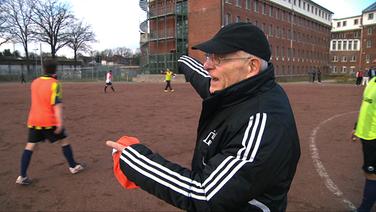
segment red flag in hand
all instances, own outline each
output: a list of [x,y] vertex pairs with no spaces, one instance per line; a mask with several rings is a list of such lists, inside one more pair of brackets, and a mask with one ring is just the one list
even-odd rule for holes
[[[140,188],[135,183],[131,181],[125,176],[120,167],[120,158],[121,152],[114,149],[113,154],[112,154],[114,166],[113,165],[114,174],[118,181],[124,188],[129,189]],[[134,137],[124,136],[123,136],[116,142],[124,146],[125,148],[129,146],[129,145],[136,144],[140,143],[138,139]]]

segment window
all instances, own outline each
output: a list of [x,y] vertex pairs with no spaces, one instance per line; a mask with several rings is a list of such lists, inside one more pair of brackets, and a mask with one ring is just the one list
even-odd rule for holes
[[263,32],[267,35],[267,31],[266,24],[264,23],[262,23],[261,28]]
[[354,33],[354,38],[358,38],[359,36],[359,32],[357,31],[355,32]]
[[225,3],[227,3],[231,4],[230,0],[225,0]]
[[342,73],[345,73],[346,71],[346,66],[343,66],[342,69]]
[[270,16],[272,17],[273,15],[273,8],[274,7],[270,6],[269,15]]
[[241,20],[240,16],[237,16],[236,19],[236,23],[239,23]]
[[354,19],[354,25],[358,25],[359,22],[358,19]]
[[336,73],[337,72],[336,67],[337,66],[333,66],[332,68],[332,72]]
[[343,28],[344,27],[347,25],[347,21],[343,21],[342,24]]
[[367,31],[368,31],[368,35],[371,35],[372,33],[372,27],[369,27]]
[[236,0],[236,5],[237,7],[241,7],[241,0]]
[[349,40],[348,43],[348,50],[352,50],[352,40]]
[[350,62],[351,61],[352,62],[356,62],[356,57],[357,56],[353,55],[352,54]]
[[261,10],[263,15],[267,14],[266,13],[266,4],[264,3],[262,4],[261,5]]
[[370,55],[366,55],[366,63],[370,63]]
[[254,3],[254,12],[258,12],[258,0],[255,0]]
[[342,57],[342,62],[347,62],[347,57],[345,56]]
[[371,40],[367,40],[367,48],[371,48],[372,44],[372,41]]
[[273,26],[274,25],[270,24],[269,29],[269,35],[272,36],[273,36]]
[[225,17],[225,25],[227,25],[231,23],[231,14],[229,13],[227,13]]
[[354,40],[354,44],[353,48],[354,50],[358,50],[358,41],[356,40]]
[[280,30],[278,26],[277,25],[276,32],[276,37],[280,37]]
[[341,22],[337,22],[337,27],[341,27]]
[[248,9],[250,9],[250,4],[251,4],[250,0],[246,0],[246,6],[245,4],[246,9],[250,10]]
[[343,50],[346,50],[347,48],[347,41],[343,41]]
[[333,62],[337,62],[338,60],[337,56],[334,55],[332,60]]
[[332,41],[332,50],[336,50],[336,41]]
[[374,14],[373,13],[369,13],[371,14],[368,14],[368,20],[372,20],[374,18]]
[[340,50],[341,50],[342,45],[342,41],[338,41],[337,49]]

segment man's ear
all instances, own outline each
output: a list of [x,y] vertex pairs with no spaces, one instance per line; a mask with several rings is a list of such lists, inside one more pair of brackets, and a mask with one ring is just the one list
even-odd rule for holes
[[248,68],[248,77],[251,77],[256,75],[259,74],[261,65],[261,61],[259,59],[255,58],[251,58],[249,59]]

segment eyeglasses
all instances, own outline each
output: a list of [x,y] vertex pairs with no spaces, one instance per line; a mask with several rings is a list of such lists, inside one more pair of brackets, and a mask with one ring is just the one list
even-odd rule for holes
[[206,61],[209,61],[212,65],[217,66],[219,66],[220,65],[222,61],[231,60],[238,60],[245,59],[249,59],[253,56],[246,57],[242,57],[228,58],[223,57],[216,55],[212,53],[207,53],[206,55],[205,53],[206,59]]

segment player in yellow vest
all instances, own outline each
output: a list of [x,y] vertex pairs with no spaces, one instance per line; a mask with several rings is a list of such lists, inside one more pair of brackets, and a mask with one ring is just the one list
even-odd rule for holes
[[175,75],[170,69],[168,69],[164,72],[165,74],[165,78],[166,86],[164,90],[164,92],[168,92],[168,90],[169,88],[171,92],[174,92],[173,88],[171,87],[171,83],[172,77],[176,76]]
[[352,138],[354,142],[359,137],[362,144],[364,163],[362,167],[365,173],[366,179],[365,185],[363,193],[363,198],[362,202],[360,206],[357,210],[359,212],[369,212],[374,204],[376,200],[376,134],[376,78],[373,78],[368,84],[364,91],[363,96],[362,102],[357,123]]

